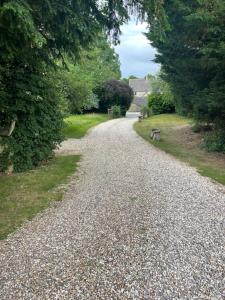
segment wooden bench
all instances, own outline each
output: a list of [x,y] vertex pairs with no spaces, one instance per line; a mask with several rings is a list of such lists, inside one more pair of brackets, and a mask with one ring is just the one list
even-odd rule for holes
[[151,132],[150,136],[152,140],[156,140],[159,141],[161,137],[160,136],[160,130],[158,129],[152,129]]

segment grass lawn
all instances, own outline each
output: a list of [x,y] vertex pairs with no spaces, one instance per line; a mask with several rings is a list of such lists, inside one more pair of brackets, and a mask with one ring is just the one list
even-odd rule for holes
[[70,156],[61,156],[55,158],[48,164],[31,171],[17,174],[7,175],[1,174],[0,177],[0,239],[5,238],[8,234],[12,232],[25,221],[33,218],[36,214],[49,206],[52,202],[61,200],[63,195],[63,187],[59,185],[67,183],[69,176],[73,174],[75,171],[80,158],[79,156],[72,155]]
[[107,114],[85,114],[83,115],[73,115],[65,119],[65,121],[67,126],[65,128],[63,132],[66,138],[80,138],[84,136],[90,128],[108,120],[109,120],[109,118]]
[[[225,185],[225,155],[217,153],[209,153],[201,147],[201,141],[202,137],[201,134],[193,133],[191,129],[192,120],[190,119],[173,114],[164,114],[150,117],[142,122],[135,123],[134,127],[137,133],[152,144],[157,147],[185,162],[189,163],[191,166],[196,167],[198,171],[201,175],[209,177]],[[161,141],[152,141],[150,138],[150,132],[152,128],[159,128],[161,131]]]

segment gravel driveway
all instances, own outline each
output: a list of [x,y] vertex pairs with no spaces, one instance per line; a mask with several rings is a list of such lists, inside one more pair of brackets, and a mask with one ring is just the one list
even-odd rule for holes
[[0,243],[0,266],[1,276],[0,299],[147,299],[151,300],[158,299],[225,299],[225,190],[221,186],[211,183],[209,179],[200,176],[196,171],[150,145],[136,135],[132,129],[133,119],[117,119],[98,125],[86,138],[79,141],[73,140],[64,142],[61,153],[82,153],[83,157],[78,175],[72,180],[64,199],[54,208],[50,208]]

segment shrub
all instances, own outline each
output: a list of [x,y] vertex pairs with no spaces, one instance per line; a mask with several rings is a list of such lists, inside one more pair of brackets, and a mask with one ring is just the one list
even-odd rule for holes
[[94,92],[97,96],[99,100],[99,111],[105,113],[106,113],[109,108],[115,105],[120,106],[121,110],[121,114],[124,115],[129,108],[133,98],[133,91],[129,86],[129,85],[122,81],[114,80],[107,80],[109,81],[105,81],[102,85],[96,87],[94,91]]
[[144,118],[145,117],[150,117],[151,113],[151,109],[147,106],[143,106],[145,107],[142,107],[141,112]]
[[121,110],[120,106],[116,105],[115,105],[111,107],[112,111],[112,117],[115,118],[119,118],[121,115]]
[[210,152],[221,152],[225,153],[225,131],[223,130],[215,130],[217,131],[212,131],[206,134],[205,134],[204,138],[204,142],[203,146]]
[[157,93],[149,95],[148,100],[148,106],[151,110],[153,114],[157,115],[158,114],[167,113],[171,113],[175,112],[175,107],[173,103],[167,102],[164,99],[162,94]]
[[202,131],[202,125],[198,122],[197,122],[191,127],[193,128],[191,128],[194,133],[198,133]]
[[56,87],[50,79],[47,73],[44,74],[38,70],[34,71],[27,67],[18,67],[15,69],[8,69],[1,83],[1,87],[5,90],[7,97],[0,97],[0,104],[2,104],[0,111],[0,128],[12,119],[17,120],[15,129],[10,137],[2,137],[1,142],[4,149],[0,156],[0,171],[6,171],[10,165],[14,165],[14,171],[24,171],[36,166],[42,161],[52,157],[53,151],[62,140],[62,134],[61,134],[63,123],[60,108],[60,99],[58,96]]
[[194,133],[197,133],[210,131],[212,130],[212,126],[210,124],[204,123],[197,121],[196,121],[194,125],[191,127],[193,128],[191,128]]

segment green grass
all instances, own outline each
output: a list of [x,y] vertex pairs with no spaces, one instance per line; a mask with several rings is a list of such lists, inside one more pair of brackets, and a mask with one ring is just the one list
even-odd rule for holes
[[76,155],[69,156],[61,156],[55,158],[47,164],[31,171],[17,174],[7,175],[0,175],[0,239],[5,238],[10,233],[20,226],[25,221],[31,219],[39,212],[50,206],[53,201],[61,201],[63,194],[63,184],[67,183],[70,175],[72,175],[76,170],[80,157]]
[[[150,117],[142,122],[138,122],[133,125],[138,134],[155,146],[185,162],[196,168],[201,175],[209,177],[220,183],[225,184],[225,155],[217,153],[209,153],[201,147],[201,142],[202,136],[199,134],[193,133],[191,129],[192,120],[190,119],[173,114],[164,114]],[[150,132],[152,128],[159,128],[161,131],[161,141],[152,141],[150,138]]]
[[104,114],[86,114],[82,115],[73,115],[65,119],[66,126],[63,132],[66,138],[80,138],[84,136],[90,128],[91,128],[99,124],[108,120],[110,120],[109,119],[108,115]]

